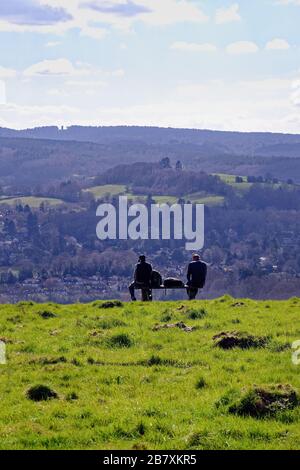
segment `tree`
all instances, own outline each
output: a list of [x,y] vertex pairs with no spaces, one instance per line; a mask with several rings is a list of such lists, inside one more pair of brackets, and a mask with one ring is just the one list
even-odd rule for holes
[[22,282],[27,279],[32,279],[33,277],[33,271],[31,267],[22,267],[24,268],[20,269],[18,278],[19,282]]
[[159,163],[160,167],[163,169],[170,169],[171,167],[170,158],[168,157],[166,157],[162,159]]
[[236,175],[235,182],[238,183],[243,183],[244,182],[243,177],[237,176]]
[[8,235],[12,237],[15,236],[16,232],[16,226],[13,220],[10,220],[6,219],[4,225],[4,232],[8,234]]
[[30,236],[34,236],[38,234],[39,233],[38,220],[37,216],[31,212],[30,212],[27,217],[27,229],[28,233]]
[[181,171],[183,170],[183,166],[181,161],[179,159],[176,163],[176,169],[177,171]]

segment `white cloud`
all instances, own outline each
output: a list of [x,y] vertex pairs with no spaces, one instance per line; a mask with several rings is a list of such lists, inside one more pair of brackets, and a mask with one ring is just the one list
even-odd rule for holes
[[126,0],[106,0],[104,3],[103,0],[95,0],[83,1],[80,2],[81,7],[81,11],[87,11],[92,12],[94,19],[98,18],[102,22],[110,24],[121,29],[130,29],[133,24],[137,21],[141,21],[146,24],[153,25],[165,25],[185,22],[202,23],[208,21],[208,17],[203,12],[200,8],[188,0],[136,0],[135,2]]
[[217,51],[217,47],[213,44],[209,43],[202,43],[204,44],[197,43],[193,43],[181,42],[180,41],[173,43],[170,47],[171,50],[174,50],[186,52],[215,52]]
[[287,41],[284,39],[276,38],[266,43],[266,50],[270,50],[268,51],[275,50],[287,50],[291,47],[288,41]]
[[54,123],[65,123],[66,119],[68,122],[77,121],[80,117],[80,109],[73,107],[64,105],[60,106],[54,105],[41,106],[31,105],[33,106],[25,105],[19,105],[14,103],[8,102],[9,103],[0,105],[0,126],[15,128],[20,128],[33,126],[46,125],[51,125]]
[[45,47],[49,47],[50,48],[59,46],[62,43],[58,41],[51,41],[47,43],[46,42]]
[[82,94],[83,93],[90,96],[96,95],[99,96],[99,93],[103,91],[108,85],[108,83],[102,80],[83,80],[81,81],[67,81],[65,84],[65,89],[67,89],[69,93],[78,93]]
[[277,4],[287,5],[291,4],[296,5],[300,5],[300,0],[277,0]]
[[204,23],[208,21],[208,17],[199,7],[187,0],[140,0],[140,4],[152,10],[153,13],[145,14],[143,19],[147,23],[154,25],[172,24],[185,22],[200,23]]
[[[52,103],[56,95],[59,103],[61,98],[58,94],[52,95],[50,106],[19,106],[12,104],[1,106],[0,115],[0,125],[11,127],[29,127],[41,125],[70,125],[74,124],[89,125],[150,125],[170,127],[207,128],[225,130],[291,132],[299,132],[300,118],[299,108],[300,102],[300,80],[295,80],[292,87],[293,79],[274,78],[262,80],[209,80],[196,82],[182,81],[176,87],[172,87],[163,95],[155,94],[148,100],[138,101],[130,100],[130,104],[117,98],[114,102],[111,98],[106,101],[101,93],[99,99],[93,96],[89,99],[83,87],[76,92],[82,99],[77,101],[77,109],[71,105],[67,106],[56,105]],[[70,96],[69,103],[73,102],[73,90]],[[104,95],[114,92],[108,88]]]
[[104,0],[51,0],[51,7],[49,7],[49,0],[18,0],[19,3],[23,1],[34,3],[40,6],[42,11],[48,11],[61,12],[61,22],[58,14],[57,21],[46,22],[40,21],[33,21],[30,15],[37,15],[36,9],[28,10],[26,14],[26,21],[16,23],[11,16],[0,17],[0,31],[13,32],[31,32],[61,35],[70,30],[78,29],[81,35],[90,37],[99,40],[109,33],[109,28],[112,27],[125,32],[131,31],[136,21],[152,26],[160,26],[186,22],[199,23],[205,22],[209,19],[198,6],[187,0]]
[[291,132],[298,132],[299,121],[291,120],[291,116],[295,115],[289,99],[291,80],[287,79],[267,79],[251,81],[236,80],[231,82],[219,80],[192,82],[182,82],[161,101],[155,100],[147,104],[133,105],[128,108],[121,106],[98,109],[98,115],[105,125],[114,124],[125,122],[129,125],[159,125],[165,127],[207,128],[225,130]]
[[290,96],[292,104],[298,107],[300,106],[300,78],[299,80],[295,80],[292,84],[291,89],[291,94]]
[[0,66],[0,77],[1,79],[5,79],[14,78],[17,74],[16,70],[8,68],[7,68]]
[[90,71],[82,67],[75,67],[68,59],[62,58],[61,59],[51,60],[45,60],[35,64],[31,66],[24,70],[24,76],[28,77],[41,76],[61,76],[84,75],[88,75]]
[[99,93],[103,91],[108,85],[107,81],[101,80],[68,80],[62,84],[62,88],[52,88],[47,91],[47,94],[50,96],[60,98],[69,98],[74,99],[75,96],[77,100],[84,95],[92,96],[95,95],[99,96]]
[[5,103],[6,101],[6,95],[5,82],[1,80],[0,81],[0,105]]
[[254,42],[248,41],[241,41],[233,43],[232,43],[227,46],[226,50],[228,54],[235,55],[250,54],[258,52],[259,48],[258,47]]
[[47,95],[54,97],[65,97],[69,96],[67,92],[65,90],[56,88],[49,88],[51,89],[47,90]]
[[216,24],[222,24],[234,22],[242,20],[239,11],[239,5],[240,4],[236,3],[226,8],[221,8],[217,9],[215,17],[215,20]]
[[10,1],[0,3],[0,19],[16,25],[50,25],[67,21],[73,18],[71,16],[63,7],[54,7],[49,5],[49,3],[43,3],[36,0],[8,0]]
[[113,70],[113,71],[109,73],[112,77],[120,77],[120,78],[125,76],[125,70],[121,68],[119,69]]

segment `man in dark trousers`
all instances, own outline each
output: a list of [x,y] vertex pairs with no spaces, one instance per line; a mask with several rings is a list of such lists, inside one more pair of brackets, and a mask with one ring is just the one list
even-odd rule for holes
[[148,301],[152,300],[151,285],[152,265],[146,262],[146,258],[143,254],[139,257],[139,261],[135,268],[134,275],[134,282],[129,286],[129,290],[131,297],[131,301],[136,301],[135,292],[136,287],[142,289],[142,301]]
[[190,300],[194,300],[198,293],[198,289],[202,289],[205,285],[207,273],[207,267],[206,263],[202,262],[198,254],[194,254],[192,258],[192,262],[188,265],[187,280],[188,280],[187,285],[188,285],[187,292]]

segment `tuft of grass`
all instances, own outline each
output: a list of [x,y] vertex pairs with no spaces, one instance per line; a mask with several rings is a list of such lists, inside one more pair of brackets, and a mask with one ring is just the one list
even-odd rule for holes
[[61,363],[67,363],[67,359],[65,356],[62,356],[58,357],[49,357],[41,358],[36,360],[34,359],[31,361],[29,362],[32,364],[36,363],[40,363],[42,365],[53,365]]
[[142,451],[144,450],[148,450],[148,446],[147,448],[146,444],[142,443],[137,443],[133,445],[132,450]]
[[122,302],[118,300],[113,300],[115,301],[107,301],[100,304],[99,307],[100,309],[104,309],[119,308],[123,306],[123,304]]
[[76,392],[71,392],[67,394],[66,399],[68,401],[75,401],[79,399],[79,398]]
[[244,349],[255,348],[265,348],[269,341],[269,337],[262,337],[251,335],[241,332],[234,332],[223,332],[216,335],[213,338],[215,346],[226,350],[236,348]]
[[44,385],[37,385],[28,389],[26,393],[26,397],[30,400],[38,402],[43,401],[45,401],[58,398],[58,394],[53,390],[49,387]]
[[160,321],[164,323],[170,322],[171,321],[173,317],[171,313],[164,313],[161,318]]
[[144,423],[142,422],[140,422],[137,427],[136,430],[136,431],[140,436],[144,436],[146,432],[146,427]]
[[189,310],[187,313],[188,318],[192,320],[195,320],[202,319],[207,316],[207,311],[203,308],[199,309],[200,310],[195,309]]
[[208,386],[207,385],[206,380],[202,377],[201,377],[197,380],[196,385],[196,389],[198,389],[199,390],[204,388]]
[[272,417],[278,413],[281,413],[293,409],[299,405],[299,398],[296,392],[291,385],[284,385],[280,384],[275,386],[273,385],[265,387],[258,387],[256,386],[250,389],[243,395],[239,401],[231,405],[228,410],[231,413],[243,416],[250,416],[256,418]]
[[22,319],[20,315],[17,315],[7,318],[7,321],[12,322],[10,323],[16,324],[21,323]]
[[152,366],[161,365],[164,363],[163,359],[158,356],[154,355],[153,354],[147,362],[148,366]]
[[123,321],[119,319],[115,318],[110,318],[112,319],[107,319],[99,321],[97,324],[97,325],[100,329],[107,330],[119,327],[125,327],[126,325],[127,324]]
[[50,311],[46,310],[45,311],[39,312],[40,317],[44,319],[56,318],[57,316],[57,315]]
[[133,345],[133,341],[128,334],[123,333],[121,334],[117,334],[113,336],[108,339],[108,343],[109,347],[114,348],[129,348]]

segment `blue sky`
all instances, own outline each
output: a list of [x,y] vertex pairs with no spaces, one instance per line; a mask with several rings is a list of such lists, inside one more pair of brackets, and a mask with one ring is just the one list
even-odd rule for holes
[[0,3],[0,126],[18,128],[46,125],[108,125],[127,124],[251,131],[300,132],[300,0],[80,0],[11,0]]

